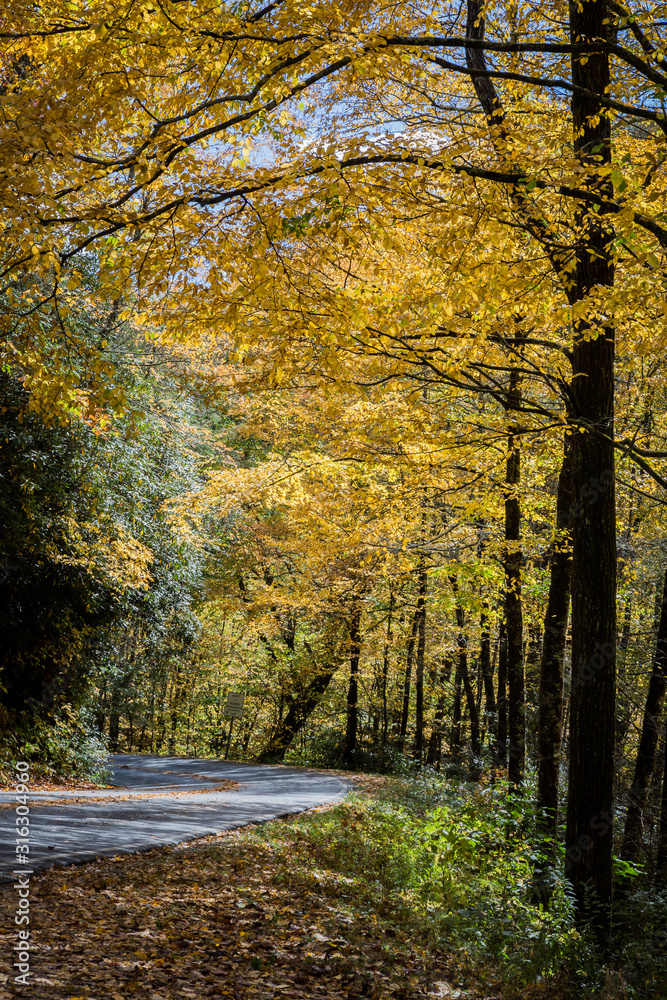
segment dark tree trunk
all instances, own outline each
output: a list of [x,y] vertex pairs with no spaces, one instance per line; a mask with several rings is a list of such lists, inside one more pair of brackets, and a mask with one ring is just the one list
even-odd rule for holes
[[480,668],[484,689],[486,722],[489,734],[489,744],[493,745],[496,739],[497,729],[497,712],[493,678],[493,668],[491,658],[491,639],[487,613],[483,610],[480,620]]
[[544,850],[552,854],[557,839],[559,800],[559,777],[562,733],[564,664],[571,585],[571,539],[569,528],[572,506],[572,451],[569,437],[565,437],[563,461],[559,477],[556,504],[556,526],[551,557],[551,571],[541,660],[538,711],[538,788],[537,803],[542,812],[541,826],[544,837]]
[[661,806],[657,854],[656,875],[658,883],[661,887],[667,887],[667,713],[666,713],[664,730],[665,748],[664,763],[662,781]]
[[667,568],[663,582],[662,600],[656,647],[644,712],[640,739],[634,773],[634,779],[630,790],[621,856],[624,860],[635,863],[639,860],[642,847],[642,837],[643,817],[649,786],[655,765],[658,742],[660,720],[667,684]]
[[[617,753],[621,752],[631,722],[633,705],[631,697],[624,696],[627,689],[626,684],[626,668],[627,654],[631,633],[633,605],[631,597],[628,597],[625,602],[620,638],[617,655],[617,712],[615,736]],[[661,595],[661,582],[655,590]]]
[[471,729],[471,743],[473,754],[477,756],[481,753],[479,718],[475,697],[468,669],[467,655],[468,645],[465,629],[465,613],[461,601],[456,577],[450,578],[456,602],[456,617],[458,632],[459,662],[459,670],[469,712]]
[[[570,303],[579,307],[573,318],[574,338],[570,395],[573,416],[581,431],[573,435],[573,488],[576,511],[573,526],[572,607],[572,674],[569,777],[566,843],[566,870],[577,900],[580,919],[593,921],[602,940],[607,939],[611,921],[614,770],[616,600],[616,533],[614,475],[614,330],[610,325],[597,326],[580,306],[614,284],[613,235],[606,218],[583,203],[576,219],[579,228],[575,264],[567,289]],[[597,50],[584,59],[572,56],[572,81],[575,87],[572,97],[573,148],[585,171],[607,170],[606,175],[588,181],[589,188],[604,201],[614,197],[608,166],[611,162],[611,119],[602,112],[599,96],[606,94],[610,83],[609,54]],[[570,4],[570,35],[572,42],[606,38],[609,12],[605,0],[586,0],[581,4]]]
[[109,750],[113,753],[118,752],[119,744],[119,729],[124,701],[123,691],[124,691],[131,678],[131,673],[128,673],[115,679],[112,686],[110,710],[109,713]]
[[[456,679],[456,698],[458,702],[458,712],[455,705],[455,717],[458,724],[458,732],[456,738],[460,750],[461,742],[460,725],[461,707],[461,685],[465,693],[470,718],[472,751],[475,756],[479,756],[481,752],[479,718],[475,697],[468,669],[467,655],[468,643],[465,631],[465,613],[461,601],[456,577],[451,577],[450,580],[455,598],[456,618],[458,633],[458,655]],[[453,739],[454,744],[454,724],[453,728]]]
[[434,720],[427,751],[427,763],[432,766],[439,766],[440,761],[443,732],[444,708],[445,700],[444,689],[451,676],[453,665],[451,657],[445,657],[439,679],[434,675],[434,684],[439,683],[439,691]]
[[177,668],[174,683],[174,687],[170,711],[170,734],[168,740],[168,753],[174,755],[176,748],[176,744],[178,720],[181,702],[183,701],[184,692],[180,683],[180,668]]
[[497,762],[500,767],[505,767],[507,763],[507,641],[505,625],[502,621],[499,631],[498,674],[498,692],[497,703],[498,719],[497,742]]
[[526,646],[525,657],[525,667],[526,699],[528,703],[531,692],[536,696],[539,689],[539,670],[541,659],[541,654],[543,642],[543,638],[539,624],[535,623],[529,627],[529,638]]
[[457,656],[454,684],[454,697],[452,713],[452,719],[449,744],[450,749],[450,753],[454,758],[459,755],[461,747],[461,705],[462,683],[462,675],[461,650]]
[[[631,590],[625,600],[616,659],[616,676],[617,696],[616,703],[615,758],[621,753],[631,724],[635,706],[632,680],[628,681],[626,673],[627,658],[632,629],[633,611],[633,595]],[[631,549],[635,515],[634,499],[631,497],[626,526],[620,541],[618,564],[618,584],[621,584],[626,573],[629,553]],[[655,586],[653,640],[656,642],[661,608],[663,585],[662,572]]]
[[387,626],[387,635],[384,649],[382,673],[382,743],[386,748],[388,736],[388,719],[387,688],[389,669],[389,656],[393,637],[392,630],[394,605],[395,599],[393,590],[390,590],[390,595]]
[[480,728],[478,712],[473,688],[467,666],[467,653],[466,660],[463,666],[463,682],[470,719],[471,735],[471,748],[474,756],[478,758],[481,754]]
[[421,763],[423,753],[424,731],[424,667],[425,655],[426,621],[427,573],[423,557],[420,557],[418,572],[418,598],[417,613],[419,618],[415,682],[416,706],[415,711],[416,719],[414,757],[416,761]]
[[411,632],[407,646],[406,666],[405,671],[403,705],[400,730],[400,736],[401,746],[404,745],[407,729],[409,711],[411,680],[412,664],[414,656],[414,649],[419,623],[419,609],[417,609],[414,614]]
[[111,753],[116,753],[118,750],[119,736],[119,723],[120,717],[118,711],[114,708],[112,703],[112,709],[109,718],[109,749]]
[[299,698],[292,698],[287,701],[287,710],[283,717],[278,723],[266,747],[257,758],[258,763],[267,763],[283,760],[286,752],[292,741],[319,703],[337,669],[337,665],[320,669],[311,680]]
[[104,733],[106,717],[105,713],[106,705],[107,681],[106,677],[102,680],[98,705],[95,715],[95,724],[97,731],[100,736]]
[[357,746],[358,708],[358,676],[361,648],[360,624],[361,620],[361,604],[357,603],[353,609],[350,620],[349,631],[350,670],[347,703],[347,719],[345,745],[343,760],[345,766],[350,768],[354,765]]
[[[511,432],[508,438],[508,454],[506,468],[505,527],[505,599],[504,604],[507,641],[508,717],[508,779],[514,787],[522,786],[525,767],[525,691],[523,641],[523,624],[521,590],[521,575],[522,555],[520,547],[521,531],[521,517],[519,494],[521,463],[519,447],[514,436]],[[520,401],[519,373],[514,369],[510,374],[508,405],[516,409]]]

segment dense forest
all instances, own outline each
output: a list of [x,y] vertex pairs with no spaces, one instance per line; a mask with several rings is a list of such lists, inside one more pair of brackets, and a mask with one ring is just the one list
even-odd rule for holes
[[[0,83],[1,315],[0,422],[0,713],[3,775],[21,755],[48,776],[102,777],[107,751],[232,758],[447,780],[464,789],[499,787],[536,845],[525,905],[545,909],[563,891],[575,925],[607,955],[628,906],[664,950],[667,919],[667,286],[665,5],[595,0],[580,3],[299,3],[31,3],[15,0],[2,14]],[[663,960],[646,972],[645,996],[664,996]],[[245,694],[244,717],[232,726],[224,706],[229,691]]]

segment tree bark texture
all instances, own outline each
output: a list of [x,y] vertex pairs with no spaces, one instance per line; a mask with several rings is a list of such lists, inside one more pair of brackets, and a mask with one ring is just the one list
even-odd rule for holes
[[[470,718],[471,732],[471,743],[473,754],[478,757],[481,752],[479,717],[475,696],[468,669],[468,642],[465,630],[465,612],[460,599],[458,584],[456,577],[451,577],[450,580],[455,598],[458,652],[456,677],[455,708],[452,730],[453,735],[452,742],[460,749],[462,741],[460,729],[461,711],[461,689],[463,688]],[[454,738],[454,721],[458,727]]]
[[393,590],[390,590],[389,604],[387,626],[387,633],[383,656],[382,679],[382,738],[383,746],[386,746],[388,737],[388,717],[387,688],[389,669],[389,657],[392,644],[393,635],[392,631],[395,596]]
[[[581,200],[574,218],[573,260],[564,250],[519,179],[508,185],[513,207],[525,227],[544,246],[572,308],[573,347],[571,357],[573,377],[569,387],[569,419],[576,429],[573,440],[573,489],[576,513],[572,530],[572,692],[570,708],[570,750],[566,841],[566,870],[577,900],[579,919],[593,919],[601,939],[607,938],[611,919],[615,694],[616,588],[616,549],[614,479],[614,330],[596,300],[614,285],[613,235],[608,216],[602,215],[595,200],[612,201],[610,120],[601,102],[611,84],[609,56],[602,48],[579,55],[578,44],[607,38],[611,17],[606,0],[582,0],[569,6],[572,84],[571,111],[574,155],[580,160],[581,182],[592,199]],[[466,63],[499,157],[506,158],[508,126],[481,48],[466,47]],[[481,0],[468,0],[466,32],[471,39],[484,38],[484,11]],[[509,764],[516,771],[516,759]]]
[[450,734],[450,753],[453,757],[457,757],[460,753],[462,740],[461,727],[461,705],[462,683],[462,661],[461,650],[459,649],[456,664],[454,683],[454,696],[451,727]]
[[[572,610],[572,672],[569,777],[566,840],[566,872],[576,896],[580,919],[592,919],[602,940],[607,939],[611,921],[615,699],[616,587],[617,562],[614,475],[614,329],[603,320],[596,322],[597,310],[585,308],[603,288],[613,288],[612,232],[607,219],[592,207],[582,205],[577,214],[576,264],[566,290],[573,309],[574,338],[570,392],[572,416],[580,431],[573,436],[573,489],[576,515],[573,519]],[[605,200],[615,196],[609,176],[595,173],[611,163],[611,127],[599,99],[610,85],[609,57],[604,51],[590,52],[585,59],[572,55],[572,115],[574,150],[589,178],[588,188]],[[604,0],[584,0],[570,5],[570,41],[606,39],[608,8]]]
[[443,663],[439,678],[434,673],[434,681],[438,681],[439,691],[434,720],[427,751],[427,765],[440,767],[445,699],[444,689],[451,676],[453,665],[451,657],[447,656]]

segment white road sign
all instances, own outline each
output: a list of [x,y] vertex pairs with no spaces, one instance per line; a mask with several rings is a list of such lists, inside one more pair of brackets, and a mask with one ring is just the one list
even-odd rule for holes
[[225,715],[232,718],[242,719],[243,715],[244,693],[240,693],[228,692],[225,710]]

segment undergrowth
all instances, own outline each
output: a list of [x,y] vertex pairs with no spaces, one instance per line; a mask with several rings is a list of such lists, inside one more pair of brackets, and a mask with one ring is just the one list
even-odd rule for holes
[[388,928],[400,926],[422,944],[442,947],[444,942],[478,984],[502,991],[502,997],[534,996],[615,998],[624,997],[642,1000],[667,996],[667,960],[660,950],[665,919],[665,899],[652,905],[652,953],[646,951],[644,926],[636,920],[646,912],[645,902],[629,894],[624,903],[626,919],[605,964],[591,934],[574,927],[574,903],[566,879],[554,872],[550,906],[546,910],[532,900],[531,881],[538,852],[534,812],[528,799],[513,799],[505,782],[486,787],[467,785],[430,775],[417,779],[387,779],[383,790],[373,795],[354,795],[330,810],[301,816],[289,825],[271,823],[248,836],[270,840],[292,875],[299,867],[305,879],[353,882],[359,907],[367,909],[370,918],[383,920]]
[[108,751],[104,741],[73,712],[67,712],[66,707],[59,719],[53,720],[24,719],[12,732],[5,731],[0,738],[0,784],[8,785],[13,782],[17,761],[24,761],[30,764],[31,779],[53,781],[72,779],[105,784],[109,778]]

